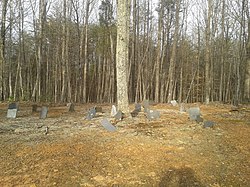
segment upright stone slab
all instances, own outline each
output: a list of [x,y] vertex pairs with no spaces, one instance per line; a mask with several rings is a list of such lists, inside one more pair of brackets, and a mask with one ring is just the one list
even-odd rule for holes
[[160,118],[160,112],[155,110],[148,110],[147,113],[146,117],[147,115],[147,119],[152,120]]
[[15,109],[19,110],[19,106],[18,103],[13,102],[15,103],[10,103],[8,107],[8,109]]
[[75,107],[73,103],[69,103],[67,104],[68,108],[68,112],[74,112],[75,111],[74,107]]
[[116,131],[116,127],[111,124],[105,117],[101,122],[101,125],[108,131],[112,132]]
[[86,119],[89,120],[93,119],[94,118],[96,114],[96,110],[95,107],[91,107],[93,108],[90,108],[87,114],[87,115]]
[[135,111],[140,112],[141,112],[141,105],[137,103],[135,105]]
[[171,106],[175,106],[174,107],[178,105],[177,101],[175,100],[173,100],[169,102],[173,105]]
[[117,114],[117,110],[115,105],[112,105],[111,112],[111,117],[113,117]]
[[149,109],[149,100],[143,100],[142,105],[144,109],[144,112],[147,112]]
[[48,107],[44,106],[41,108],[40,115],[40,119],[46,119],[47,117],[48,111]]
[[7,118],[14,119],[16,118],[17,114],[17,109],[8,109],[7,114]]
[[37,112],[38,110],[37,111],[38,107],[37,104],[33,104],[32,107],[32,112]]
[[192,107],[194,108],[189,108],[188,111],[190,120],[197,120],[197,118],[199,118],[201,116],[200,109],[199,107]]
[[123,113],[119,110],[114,117],[115,117],[116,120],[122,120],[123,116]]
[[8,107],[7,116],[7,118],[14,119],[16,118],[18,109],[18,104],[16,103],[10,103]]

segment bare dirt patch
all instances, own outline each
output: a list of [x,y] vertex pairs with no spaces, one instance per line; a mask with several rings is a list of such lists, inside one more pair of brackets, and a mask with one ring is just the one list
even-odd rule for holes
[[[161,118],[153,121],[148,121],[143,113],[136,118],[125,119],[121,122],[111,120],[117,128],[117,132],[108,132],[100,125],[100,120],[110,116],[111,105],[102,105],[104,112],[88,122],[85,118],[88,108],[95,105],[77,105],[73,113],[67,112],[67,106],[50,106],[47,119],[39,119],[39,113],[32,113],[31,104],[22,103],[16,119],[6,119],[7,103],[2,103],[0,107],[0,186],[191,186],[250,186],[250,106],[242,106],[237,110],[231,110],[231,106],[218,104],[204,105],[200,106],[204,119],[216,122],[215,128],[204,128],[199,124],[188,119],[188,113],[179,113],[179,108],[164,104],[155,105],[151,108],[161,111]],[[49,127],[49,133],[45,135],[46,127]]]

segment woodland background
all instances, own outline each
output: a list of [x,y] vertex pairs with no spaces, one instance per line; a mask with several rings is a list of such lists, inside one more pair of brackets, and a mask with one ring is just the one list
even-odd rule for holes
[[[129,102],[139,102],[146,98],[158,102],[168,102],[175,99],[181,102],[202,102],[219,101],[236,105],[250,100],[250,24],[249,11],[250,5],[248,0],[161,0],[157,1],[145,0],[131,0],[130,33],[128,75]],[[0,101],[13,101],[60,102],[116,102],[116,1],[106,0],[1,0],[0,9]]]

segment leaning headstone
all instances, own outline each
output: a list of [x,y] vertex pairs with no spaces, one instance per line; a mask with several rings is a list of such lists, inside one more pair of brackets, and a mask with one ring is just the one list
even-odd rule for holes
[[147,112],[149,109],[149,101],[147,100],[143,100],[142,105],[144,109],[144,112]]
[[178,105],[177,101],[175,100],[173,100],[169,102],[173,105],[171,106],[175,106],[174,107]]
[[114,105],[112,105],[111,112],[111,117],[114,117],[116,115],[117,111],[116,106]]
[[147,115],[146,115],[148,120],[151,120],[160,118],[160,112],[155,110],[149,110],[147,111]]
[[48,111],[48,107],[44,106],[41,108],[40,115],[40,119],[44,119],[47,118]]
[[70,112],[74,112],[75,111],[74,108],[74,104],[73,103],[69,103],[67,104],[68,108],[69,113]]
[[37,112],[37,108],[39,107],[35,104],[33,104],[32,107],[32,112]]
[[116,127],[111,124],[105,117],[101,122],[101,125],[107,130],[111,132],[112,132],[116,131]]
[[141,105],[138,103],[136,103],[135,106],[135,111],[140,112],[141,112]]
[[215,124],[215,122],[211,121],[204,121],[203,126],[205,128],[212,128]]
[[15,109],[19,110],[19,106],[18,103],[10,103],[8,107],[8,109]]
[[123,113],[119,110],[114,117],[116,120],[122,120],[123,116]]
[[17,109],[8,109],[7,114],[7,118],[15,119],[17,114]]
[[93,119],[94,118],[96,114],[96,110],[95,107],[91,107],[93,108],[89,109],[88,113],[86,118],[89,120]]
[[201,116],[200,109],[199,107],[192,107],[194,108],[189,108],[188,111],[190,120],[195,120]]
[[138,110],[134,109],[131,113],[131,116],[134,117],[135,117],[139,114]]

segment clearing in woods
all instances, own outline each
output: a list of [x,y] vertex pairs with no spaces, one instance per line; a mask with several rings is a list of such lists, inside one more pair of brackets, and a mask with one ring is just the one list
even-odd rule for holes
[[[180,113],[178,106],[174,107],[167,104],[159,104],[150,107],[159,111],[161,115],[160,119],[148,121],[143,112],[134,118],[127,118],[122,121],[116,121],[110,118],[111,105],[105,104],[96,106],[102,106],[104,113],[97,113],[96,117],[91,120],[85,120],[87,110],[95,104],[75,105],[75,112],[67,112],[67,106],[49,106],[49,111],[46,119],[39,119],[39,113],[32,113],[31,103],[20,103],[17,119],[6,119],[8,104],[3,102],[0,106],[0,180],[1,186],[111,186],[211,186],[217,187],[222,186],[250,186],[250,106],[242,106],[237,109],[232,110],[230,105],[224,105],[214,103],[210,105],[190,104],[187,107],[199,105],[204,119],[216,122],[214,128],[205,128],[193,121],[189,121],[187,113]],[[109,132],[102,127],[100,122],[106,116],[118,129],[114,132]],[[135,107],[131,105],[131,111]]]

